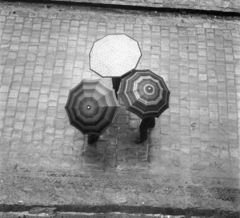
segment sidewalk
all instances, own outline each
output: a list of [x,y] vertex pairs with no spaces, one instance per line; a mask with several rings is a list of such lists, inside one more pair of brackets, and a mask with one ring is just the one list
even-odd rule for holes
[[[240,97],[240,30],[239,21],[219,19],[208,19],[195,16],[152,15],[142,12],[141,14],[84,7],[61,7],[61,11],[55,5],[48,9],[45,5],[23,4],[7,5],[0,3],[0,33],[1,37],[0,52],[0,118],[0,171],[0,211],[20,211],[38,206],[56,207],[58,211],[89,212],[109,212],[118,211],[132,213],[158,213],[174,215],[191,214],[197,216],[203,214],[228,214],[219,217],[238,217],[240,208],[239,157]],[[70,125],[64,108],[69,90],[84,78],[96,79],[100,77],[89,70],[89,52],[94,41],[110,33],[125,33],[139,41],[143,54],[137,69],[150,69],[164,78],[171,92],[170,108],[158,119],[156,127],[150,134],[150,140],[142,145],[134,145],[133,140],[138,133],[139,118],[126,110],[123,104],[114,125],[106,131],[99,141],[96,150],[88,146],[85,137]],[[111,79],[103,79],[110,87]]]
[[173,9],[177,9],[198,10],[214,11],[225,12],[235,12],[240,13],[240,2],[237,0],[206,0],[208,1],[202,0],[49,0],[49,2],[59,2],[80,3],[85,3],[103,5],[118,6],[116,5],[123,6],[135,6],[147,8],[158,8],[162,9],[166,8]]

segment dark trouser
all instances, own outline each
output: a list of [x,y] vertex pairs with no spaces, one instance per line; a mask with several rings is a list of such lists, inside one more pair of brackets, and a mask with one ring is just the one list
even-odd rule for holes
[[99,136],[97,135],[92,134],[88,134],[88,144],[90,144],[90,145],[96,142],[99,138]]
[[120,85],[121,79],[121,77],[112,77],[112,80],[113,88],[115,91],[116,98],[118,99],[117,93]]
[[112,77],[112,80],[113,88],[115,91],[116,98],[118,99],[118,97],[117,92],[118,92],[121,81],[121,79],[127,76],[131,71],[130,72],[126,74],[121,77]]
[[142,140],[146,140],[148,137],[148,128],[153,128],[155,125],[155,118],[153,117],[149,117],[151,118],[146,118],[142,119],[142,120],[139,127],[140,137],[139,139]]

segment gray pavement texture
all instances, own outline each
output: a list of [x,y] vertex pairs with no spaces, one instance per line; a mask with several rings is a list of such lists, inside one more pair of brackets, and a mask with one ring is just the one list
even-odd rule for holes
[[239,13],[240,11],[240,1],[238,0],[48,0],[48,2],[61,2],[80,3],[84,3],[108,5],[132,6],[136,6],[148,8],[148,7],[155,8],[166,8],[179,9],[200,10],[214,11],[229,12],[235,12]]
[[[121,213],[117,212],[113,213],[76,213],[72,212],[66,213],[50,213],[32,214],[28,212],[15,213],[13,212],[10,212],[6,213],[0,213],[1,218],[40,218],[38,217],[45,218],[187,218],[186,216],[182,215],[176,216],[172,215],[154,214],[137,214]],[[202,218],[204,217],[194,216],[194,218]]]
[[[152,213],[158,208],[167,208],[177,208],[169,211],[174,215],[179,211],[209,211],[216,217],[239,217],[240,204],[239,161],[240,103],[240,24],[238,20],[215,19],[197,16],[179,16],[168,14],[126,12],[83,7],[54,7],[48,8],[44,5],[22,4],[0,4],[0,118],[0,159],[0,206],[1,212],[17,204],[15,210],[26,205],[36,207],[35,205],[61,207],[65,204],[68,211],[84,208],[95,208],[95,212],[101,210],[106,212],[115,207],[117,211],[126,208],[138,208],[139,211]],[[69,91],[84,78],[95,79],[100,77],[89,69],[89,52],[94,41],[106,35],[115,33],[125,33],[137,40],[143,53],[137,69],[150,69],[164,78],[171,92],[169,109],[163,113],[157,121],[156,127],[149,133],[149,141],[140,145],[134,145],[133,140],[138,133],[139,118],[126,110],[121,101],[121,109],[112,126],[101,136],[96,149],[88,146],[86,142],[86,137],[70,125],[64,107]],[[111,87],[111,79],[102,79],[107,84]]]

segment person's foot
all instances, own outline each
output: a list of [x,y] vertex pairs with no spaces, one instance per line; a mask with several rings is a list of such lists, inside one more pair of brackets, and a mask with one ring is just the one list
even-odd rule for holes
[[137,144],[143,143],[143,142],[147,141],[148,138],[144,139],[137,138],[137,140],[136,138],[134,142]]

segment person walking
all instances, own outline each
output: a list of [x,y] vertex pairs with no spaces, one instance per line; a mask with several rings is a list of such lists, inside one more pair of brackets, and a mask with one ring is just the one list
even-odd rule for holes
[[[118,92],[121,81],[121,79],[127,75],[128,73],[126,74],[122,77],[112,77],[112,86],[115,92],[115,94],[118,101],[118,96],[117,92]],[[95,144],[99,138],[101,136],[94,134],[88,134],[88,144],[91,146],[95,146],[96,148],[96,144]]]
[[134,73],[125,78],[121,81],[121,85],[118,92],[120,97],[122,101],[125,105],[127,110],[139,116],[142,120],[140,124],[139,129],[140,136],[134,140],[137,144],[143,142],[147,140],[149,136],[148,131],[150,128],[154,128],[155,124],[155,117],[158,118],[165,110],[169,108],[169,100],[170,92],[163,78],[159,76],[155,73],[150,70],[146,69],[147,70],[134,70]]
[[[117,94],[120,84],[122,77],[112,77],[112,86],[115,91],[115,94],[118,101],[118,94]],[[98,139],[99,139],[99,135],[91,134],[89,134],[88,137],[88,143],[90,146],[94,146]]]
[[148,138],[148,130],[154,128],[155,126],[155,117],[148,117],[150,118],[146,118],[142,119],[141,124],[140,122],[139,130],[140,136],[135,139],[135,143],[137,144],[145,142]]

